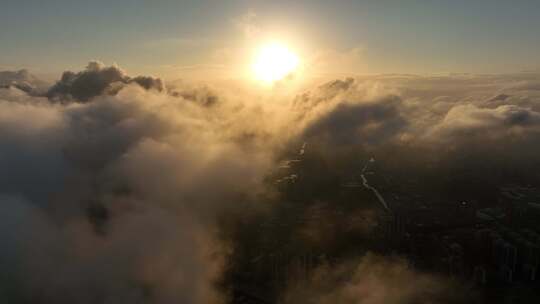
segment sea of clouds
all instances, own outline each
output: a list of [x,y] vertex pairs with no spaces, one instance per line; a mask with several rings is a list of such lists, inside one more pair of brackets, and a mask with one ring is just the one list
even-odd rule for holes
[[[233,242],[222,235],[221,217],[249,207],[264,212],[279,200],[279,195],[265,179],[287,152],[305,141],[327,166],[321,175],[332,174],[334,164],[359,154],[387,156],[389,170],[411,174],[442,175],[473,171],[489,184],[494,180],[538,182],[540,163],[540,75],[535,73],[504,75],[454,75],[432,76],[396,75],[366,76],[334,80],[315,85],[310,89],[285,96],[234,90],[225,86],[197,86],[169,84],[158,78],[144,76],[130,77],[120,67],[91,62],[80,72],[65,72],[57,82],[48,86],[26,71],[0,72],[0,287],[0,300],[7,303],[217,303],[226,302],[229,295],[218,285],[234,248]],[[292,303],[300,298],[309,303],[411,303],[420,299],[438,302],[446,298],[454,283],[409,269],[401,259],[369,255],[347,263],[342,269],[319,269],[307,285],[291,287],[284,298]],[[425,163],[436,164],[437,172],[426,172]]]

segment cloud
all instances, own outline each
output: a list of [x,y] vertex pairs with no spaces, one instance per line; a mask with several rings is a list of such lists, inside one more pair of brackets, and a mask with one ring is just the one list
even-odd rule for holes
[[[0,171],[0,187],[2,212],[1,221],[19,228],[9,229],[1,241],[7,248],[1,262],[15,260],[17,265],[11,272],[20,279],[4,292],[11,301],[70,303],[119,302],[142,303],[220,303],[227,297],[215,287],[221,277],[227,246],[216,233],[217,219],[222,213],[253,201],[258,194],[265,191],[261,181],[270,166],[272,145],[258,131],[265,120],[263,113],[249,105],[239,107],[217,104],[211,107],[188,99],[145,88],[154,86],[152,79],[127,78],[118,68],[90,64],[85,71],[68,75],[50,90],[56,94],[67,94],[85,103],[72,102],[60,103],[44,98],[12,93],[11,89],[3,89],[0,101],[0,164],[5,170]],[[260,126],[248,126],[242,115],[259,116]],[[119,78],[124,87],[112,96],[107,91]]]
[[389,96],[385,98],[371,102],[352,104],[344,103],[340,103],[328,113],[312,123],[309,126],[305,131],[305,138],[309,140],[323,140],[332,146],[337,145],[353,145],[361,140],[363,145],[378,144],[383,141],[390,140],[402,129],[406,126],[406,121],[399,113],[395,105],[400,102],[399,97],[395,96]]
[[47,194],[59,189],[59,184],[65,172],[65,161],[59,149],[65,140],[63,131],[65,123],[59,109],[47,103],[42,103],[43,99],[38,99],[33,103],[4,101],[0,98],[0,147],[0,165],[3,169],[0,175],[0,193],[24,194],[33,199],[41,201]]
[[[529,92],[527,88],[516,90],[507,76],[499,78],[479,77],[407,77],[403,76],[385,77],[374,76],[332,81],[298,96],[294,102],[294,107],[303,126],[301,134],[307,138],[327,139],[330,146],[341,144],[380,147],[384,144],[391,143],[401,145],[400,140],[405,140],[409,144],[413,142],[419,148],[432,144],[432,148],[441,147],[442,143],[464,145],[472,139],[489,138],[498,141],[502,144],[511,139],[533,139],[538,129],[539,109],[536,102],[540,97]],[[492,97],[494,91],[498,93],[496,98]]]
[[10,303],[17,301],[67,303],[93,303],[97,302],[112,303],[122,302],[139,303],[168,303],[180,300],[185,303],[219,303],[219,298],[210,284],[201,284],[201,282],[211,282],[216,276],[219,263],[210,263],[212,251],[210,243],[200,231],[201,227],[187,218],[154,208],[147,208],[140,204],[139,208],[112,219],[106,237],[97,236],[92,227],[84,218],[72,217],[67,224],[59,225],[53,221],[47,213],[21,198],[3,196],[0,200],[2,233],[0,239],[7,250],[2,252],[2,262],[9,262],[3,270],[2,286],[16,285],[16,289],[5,291],[3,300]]
[[383,303],[387,304],[408,303],[446,303],[463,302],[471,297],[455,282],[433,275],[418,272],[409,267],[406,261],[400,258],[380,256],[370,253],[356,261],[350,261],[334,266],[324,265],[317,269],[307,281],[290,288],[284,297],[284,303],[317,303],[321,304],[340,303],[353,304],[357,303],[376,304]]
[[333,81],[295,99],[294,106],[302,122],[305,126],[301,136],[306,140],[321,143],[332,147],[365,145],[364,146],[377,145],[392,140],[404,130],[407,126],[406,118],[400,113],[400,107],[403,102],[400,97],[380,89],[376,86],[361,83],[351,78]]
[[444,118],[439,124],[434,127],[434,132],[433,136],[450,140],[454,137],[506,137],[523,135],[526,136],[524,133],[532,132],[537,133],[540,125],[540,113],[533,111],[530,109],[512,105],[503,105],[492,109],[486,108],[482,108],[472,105],[460,105],[449,110]]
[[33,75],[26,69],[22,69],[17,71],[0,71],[0,88],[8,88],[13,87],[25,92],[30,93],[36,94],[42,89],[48,84]]
[[46,94],[48,98],[56,100],[66,100],[75,99],[76,101],[85,102],[92,98],[106,93],[113,94],[117,92],[124,84],[135,83],[146,89],[154,89],[160,91],[165,90],[163,80],[150,77],[140,76],[133,78],[126,75],[125,72],[116,66],[105,67],[101,62],[93,61],[88,64],[85,71],[75,73],[68,71],[63,73],[62,77],[55,85],[50,88]]
[[[335,195],[342,183],[358,172],[359,163],[376,155],[378,167],[394,179],[428,176],[430,185],[446,185],[448,176],[480,177],[479,187],[490,187],[494,179],[503,184],[515,180],[539,181],[530,171],[540,164],[538,134],[540,93],[515,83],[539,81],[535,75],[501,76],[449,75],[432,76],[386,75],[336,79],[291,96],[273,90],[269,94],[228,84],[217,86],[174,83],[166,87],[158,77],[130,77],[118,67],[91,62],[83,72],[68,72],[41,97],[15,87],[0,88],[0,168],[0,217],[3,266],[8,264],[0,297],[31,302],[78,303],[108,302],[153,303],[219,303],[227,300],[228,294],[217,287],[235,265],[242,264],[251,244],[274,236],[274,230],[246,229],[238,223],[253,222],[256,228],[269,213],[292,215],[290,202],[302,197],[297,216],[309,218],[321,204],[341,208],[344,199]],[[452,282],[413,270],[403,260],[370,255],[334,269],[322,267],[304,287],[289,286],[286,300],[291,301],[303,295],[308,303],[350,302],[395,303],[445,299]],[[279,229],[284,245],[298,240],[314,248],[338,248],[335,241],[367,235],[377,225],[374,211],[360,199],[353,209],[326,217],[331,229],[310,220]],[[281,160],[290,158],[305,141],[309,147],[294,191],[275,187],[273,175]],[[253,234],[249,240],[233,234],[237,225]],[[263,206],[274,210],[251,217],[245,215]]]

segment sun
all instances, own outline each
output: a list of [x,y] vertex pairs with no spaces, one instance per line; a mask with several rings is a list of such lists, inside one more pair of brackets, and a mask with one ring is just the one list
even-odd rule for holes
[[292,74],[298,67],[299,63],[299,59],[297,55],[283,44],[276,42],[272,42],[264,45],[259,49],[253,61],[252,67],[252,71],[256,79],[265,83],[272,83],[282,79]]

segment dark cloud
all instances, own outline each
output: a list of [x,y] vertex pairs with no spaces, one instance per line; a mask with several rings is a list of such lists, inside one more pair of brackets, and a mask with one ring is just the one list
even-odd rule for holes
[[391,139],[398,134],[407,124],[405,120],[400,114],[397,107],[400,102],[399,96],[389,96],[372,101],[348,102],[339,103],[336,107],[312,122],[306,129],[304,135],[306,139],[315,141],[324,140],[330,145],[353,145],[361,143],[364,145],[376,145]]
[[135,83],[148,90],[153,89],[160,91],[164,90],[164,84],[161,79],[144,76],[140,76],[133,78],[129,77],[126,73],[116,66],[105,67],[101,62],[92,61],[87,65],[86,70],[76,73],[69,71],[64,72],[60,80],[53,86],[49,89],[46,95],[49,99],[58,100],[69,100],[73,99],[76,101],[85,102],[94,97],[104,94],[114,94],[120,90],[124,84]]
[[202,87],[197,87],[193,88],[189,87],[184,87],[178,90],[172,91],[171,94],[176,97],[181,97],[188,100],[201,104],[205,106],[210,106],[214,105],[219,102],[219,98],[218,94],[208,87],[204,86]]

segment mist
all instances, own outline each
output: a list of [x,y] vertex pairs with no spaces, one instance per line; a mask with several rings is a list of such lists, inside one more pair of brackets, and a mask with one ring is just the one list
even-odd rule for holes
[[[425,185],[438,195],[463,200],[479,200],[501,183],[539,182],[540,150],[540,76],[533,73],[491,76],[477,75],[419,76],[401,75],[358,77],[326,81],[294,94],[257,93],[257,88],[242,91],[222,85],[196,85],[172,83],[150,76],[130,76],[119,67],[91,61],[81,72],[66,71],[55,84],[40,90],[43,84],[27,71],[2,72],[0,94],[0,239],[3,249],[0,255],[0,300],[12,303],[227,303],[235,296],[231,285],[239,265],[262,253],[248,252],[267,236],[333,256],[334,262],[318,262],[298,284],[289,279],[276,288],[285,303],[373,303],[462,302],[471,300],[470,288],[443,276],[409,268],[405,258],[396,258],[383,252],[368,253],[376,246],[377,212],[366,196],[348,203],[346,212],[322,215],[324,224],[307,220],[265,232],[255,228],[276,218],[285,223],[292,203],[299,217],[312,218],[321,210],[329,210],[340,203],[332,189],[359,172],[364,162],[375,156],[379,170],[399,181],[412,176],[429,180]],[[291,183],[280,177],[283,160],[297,158],[303,143],[302,169]],[[365,242],[365,250],[349,249],[351,241]],[[475,180],[475,191],[454,191]]]

